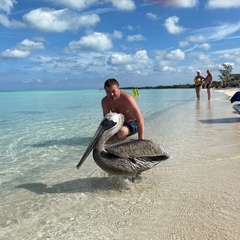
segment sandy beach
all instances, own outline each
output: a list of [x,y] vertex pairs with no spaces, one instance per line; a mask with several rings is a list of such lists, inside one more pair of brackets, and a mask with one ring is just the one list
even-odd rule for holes
[[229,97],[231,98],[234,94],[236,92],[240,91],[240,88],[226,88],[224,89],[216,89],[213,91],[221,92],[225,94]]
[[[86,239],[92,240],[105,239],[167,240],[171,239],[198,240],[214,239],[223,240],[240,240],[240,173],[240,116],[233,111],[229,98],[236,89],[213,90],[213,97],[211,101],[207,101],[207,94],[203,90],[201,101],[196,100],[183,104],[161,116],[146,123],[146,137],[160,143],[169,153],[172,157],[154,168],[142,174],[142,178],[133,183],[121,178],[109,176],[96,166],[93,160],[89,160],[78,172],[75,168],[75,160],[64,169],[60,170],[49,176],[48,181],[43,177],[37,182],[31,182],[16,186],[16,194],[4,197],[0,203],[0,240],[24,239],[35,240],[51,239],[55,240]],[[85,168],[91,169],[84,173]]]

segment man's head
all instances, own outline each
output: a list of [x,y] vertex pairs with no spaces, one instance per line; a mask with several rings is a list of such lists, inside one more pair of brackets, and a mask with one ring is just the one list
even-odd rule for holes
[[111,79],[106,80],[104,86],[105,92],[106,90],[107,97],[113,100],[116,99],[120,97],[120,86],[117,80],[113,78],[109,78]]
[[107,87],[108,88],[114,85],[118,86],[119,87],[120,87],[119,83],[116,79],[112,78],[111,78],[107,80],[106,79],[104,86],[105,91]]

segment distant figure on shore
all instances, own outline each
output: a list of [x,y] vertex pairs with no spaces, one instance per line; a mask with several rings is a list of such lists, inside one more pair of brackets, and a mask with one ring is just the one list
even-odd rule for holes
[[196,95],[198,100],[200,100],[200,94],[202,87],[202,83],[204,79],[205,78],[201,75],[201,71],[199,70],[197,70],[197,75],[194,79],[195,85]]
[[117,137],[120,141],[125,139],[129,136],[138,133],[138,139],[144,139],[144,121],[143,117],[134,97],[129,94],[125,92],[121,91],[120,86],[117,80],[113,78],[109,78],[111,79],[106,80],[104,86],[105,91],[106,95],[102,100],[102,104],[103,116],[110,112],[110,111],[123,114],[125,118],[125,122],[117,134]]
[[137,88],[133,88],[135,89],[132,89],[133,96],[135,97],[139,96],[139,92]]
[[212,99],[211,98],[211,91],[213,79],[213,76],[211,72],[209,71],[211,70],[207,70],[207,75],[204,81],[205,86],[206,86],[208,96],[208,100]]

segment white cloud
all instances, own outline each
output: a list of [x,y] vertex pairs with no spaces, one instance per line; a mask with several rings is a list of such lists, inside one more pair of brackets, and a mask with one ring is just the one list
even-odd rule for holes
[[179,44],[180,47],[185,47],[189,46],[189,42],[187,41],[180,41]]
[[171,6],[183,8],[190,8],[194,7],[198,4],[198,0],[170,0],[172,1],[166,0],[155,0],[152,2],[156,3],[163,4],[167,6]]
[[200,45],[197,47],[207,50],[209,50],[211,47],[209,43],[205,43]]
[[56,5],[60,5],[73,9],[81,10],[82,9],[87,8],[95,4],[101,4],[105,2],[110,2],[116,8],[121,10],[125,10],[130,11],[135,9],[135,4],[133,0],[106,0],[102,1],[96,0],[58,0],[52,0],[50,1]]
[[234,33],[240,30],[240,22],[239,22],[235,24],[225,24],[211,29],[209,30],[213,30],[212,34],[209,35],[209,39],[219,40],[225,38],[225,37]]
[[166,66],[170,64],[170,61],[168,60],[162,60],[159,62],[159,66],[162,67]]
[[122,34],[123,36],[122,32],[115,30],[114,31],[112,35],[111,34],[112,38],[118,39],[122,39]]
[[147,18],[153,20],[158,20],[158,16],[155,14],[148,12],[146,15]]
[[171,52],[167,54],[167,58],[171,60],[183,60],[185,57],[185,53],[180,50],[181,49],[177,49],[175,50],[169,51]]
[[[227,53],[219,56],[221,57],[219,58],[224,59],[235,59],[236,56],[232,54]],[[240,57],[240,54],[239,55]]]
[[[204,52],[199,52],[195,51],[189,54],[189,56],[191,56],[194,60],[196,62],[200,63],[203,62],[201,63],[205,65],[207,64],[209,68],[211,68],[210,66],[212,62],[211,60],[211,56],[203,53]],[[200,68],[202,67],[198,67],[196,68]]]
[[45,82],[41,79],[37,78],[38,79],[28,79],[21,81],[24,83],[41,83]]
[[167,51],[161,50],[158,50],[154,51],[154,52],[156,56],[156,59],[159,60],[161,60],[165,58],[166,52]]
[[129,67],[131,63],[138,64],[146,64],[149,60],[149,56],[148,58],[147,51],[145,50],[141,50],[139,51],[138,51],[133,55],[122,53],[114,53],[110,56],[109,57],[107,63],[110,65],[118,66],[123,65],[129,65]]
[[164,26],[167,30],[169,33],[174,34],[179,34],[185,31],[185,28],[181,27],[182,26],[177,26],[177,24],[179,21],[179,17],[175,16],[174,16],[167,18],[165,21]]
[[76,0],[78,1],[74,0],[57,0],[59,1],[54,0],[50,0],[52,3],[64,6],[72,9],[76,9],[78,10],[83,9],[89,7],[94,4],[99,2],[97,1],[99,0]]
[[45,48],[43,43],[39,42],[35,42],[28,39],[24,39],[21,43],[17,45],[17,49],[25,51],[29,51],[39,49],[43,49]]
[[185,54],[187,52],[190,52],[197,48],[201,48],[205,50],[209,50],[211,47],[209,43],[205,43],[201,44],[196,44],[193,46],[189,48],[184,50]]
[[135,59],[139,62],[143,63],[147,63],[149,60],[149,56],[148,58],[147,51],[145,50],[140,50],[139,52],[138,50],[134,56]]
[[110,56],[109,57],[107,63],[110,65],[124,65],[128,64],[133,63],[134,59],[133,58],[130,54],[120,53],[114,53]]
[[203,61],[208,61],[210,57],[208,57],[210,56],[203,53],[199,53],[198,52],[197,57],[199,60],[205,62]]
[[136,41],[140,41],[144,40],[144,37],[140,34],[135,34],[137,35],[132,35],[128,36],[126,40],[129,42]]
[[193,31],[197,34],[195,36],[191,36],[188,40],[194,42],[202,42],[207,40],[211,40],[215,41],[223,39],[235,33],[240,30],[240,22],[238,22],[234,24],[223,24],[218,26],[203,28]]
[[131,70],[131,72],[135,70],[134,69],[133,66],[128,64],[128,65],[125,66],[125,70],[130,72]]
[[93,26],[98,22],[100,21],[100,19],[98,15],[94,14],[84,15],[80,15],[73,12],[67,9],[57,10],[52,9],[48,8],[40,8],[31,11],[23,16],[23,21],[31,28],[43,31],[50,32],[55,32],[74,31],[82,27],[86,27]]
[[24,39],[21,43],[18,44],[15,48],[7,49],[1,53],[0,52],[0,57],[3,58],[25,58],[29,56],[32,50],[34,50],[41,49],[41,50],[45,48],[44,44],[40,42],[35,42],[28,39]]
[[25,51],[19,50],[15,48],[13,49],[7,49],[1,53],[0,52],[0,57],[3,58],[25,58],[29,56],[30,52],[31,51]]
[[206,37],[205,37],[202,35],[192,35],[194,36],[190,36],[188,39],[188,41],[196,43],[201,42],[202,42],[206,41]]
[[91,64],[93,66],[104,66],[105,64],[105,57],[103,56],[95,56],[97,57],[93,57]]
[[133,26],[129,25],[127,27],[128,30],[133,30],[134,29]]
[[[227,59],[232,60],[238,63],[240,63],[240,48],[233,48],[231,49],[227,49],[214,52],[212,53],[216,54],[220,54],[219,58],[222,59]],[[227,63],[233,65],[235,64],[233,63]]]
[[177,70],[173,67],[168,66],[164,66],[162,69],[163,71],[172,72],[176,71]]
[[200,45],[196,44],[195,45],[183,51],[186,52],[190,52],[197,48],[197,47]]
[[25,24],[19,21],[14,20],[10,21],[6,15],[2,14],[0,14],[0,24],[1,24],[5,27],[14,28],[18,28],[25,27]]
[[189,8],[195,7],[198,3],[198,0],[176,0],[172,2],[175,2],[176,6],[180,7]]
[[0,9],[0,11],[2,11],[6,13],[7,14],[9,14],[11,11],[15,3],[16,5],[17,1],[15,0],[1,0]]
[[133,0],[109,0],[107,1],[112,2],[113,6],[121,10],[124,10],[131,11],[135,9],[135,4]]
[[112,42],[109,36],[106,34],[98,32],[94,32],[86,36],[84,36],[78,41],[74,41],[70,42],[67,48],[66,47],[66,52],[72,53],[70,52],[76,52],[81,51],[79,52],[86,51],[97,52],[101,52],[109,50],[113,47]]
[[42,83],[44,81],[41,79],[36,79],[37,84],[38,83]]
[[240,48],[232,48],[230,49],[226,49],[213,52],[213,54],[222,54],[231,53],[231,54],[235,52],[239,52],[240,50]]
[[220,8],[236,8],[240,7],[240,1],[238,0],[209,0],[206,5],[206,7],[211,9]]

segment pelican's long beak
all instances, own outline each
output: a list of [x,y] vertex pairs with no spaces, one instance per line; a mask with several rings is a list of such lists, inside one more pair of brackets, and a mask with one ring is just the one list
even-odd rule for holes
[[77,169],[81,168],[80,167],[86,159],[92,150],[95,146],[102,134],[107,130],[111,128],[117,124],[117,123],[112,120],[111,120],[104,118],[102,122],[100,124],[97,130],[88,146],[81,159],[77,165]]

